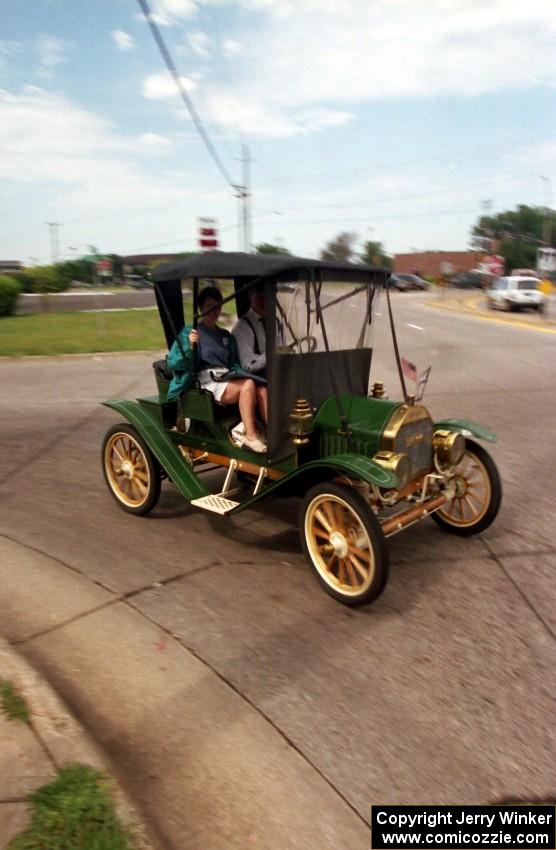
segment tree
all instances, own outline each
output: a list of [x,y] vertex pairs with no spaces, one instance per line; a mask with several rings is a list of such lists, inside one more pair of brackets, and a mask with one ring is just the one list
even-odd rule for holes
[[510,272],[515,268],[535,268],[537,247],[546,244],[544,240],[550,231],[550,244],[556,248],[556,213],[548,211],[548,223],[545,209],[520,204],[514,211],[510,210],[491,216],[482,216],[472,229],[471,244],[475,249],[484,250],[488,253],[494,253],[492,242],[495,241],[500,245],[496,252],[501,254],[506,262],[506,271]]
[[340,232],[335,238],[329,241],[321,251],[320,255],[320,259],[326,261],[332,261],[343,262],[350,261],[354,255],[354,244],[357,239],[357,234],[350,232]]
[[272,243],[263,242],[256,245],[255,248],[256,252],[260,254],[284,254],[288,255],[292,253],[286,248],[282,246],[272,244]]
[[372,241],[370,240],[364,243],[360,258],[363,263],[371,265],[379,265],[391,269],[392,267],[392,259],[386,252],[383,245],[380,241]]

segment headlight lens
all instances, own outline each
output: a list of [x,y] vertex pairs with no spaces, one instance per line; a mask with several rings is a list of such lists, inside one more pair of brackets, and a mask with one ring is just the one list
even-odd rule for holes
[[409,457],[403,453],[396,453],[388,451],[379,451],[373,458],[374,461],[398,477],[398,489],[403,489],[410,479],[411,473],[411,463]]
[[438,459],[442,465],[457,465],[462,459],[465,452],[465,439],[460,432],[452,432],[444,430],[437,430],[433,436],[433,446]]

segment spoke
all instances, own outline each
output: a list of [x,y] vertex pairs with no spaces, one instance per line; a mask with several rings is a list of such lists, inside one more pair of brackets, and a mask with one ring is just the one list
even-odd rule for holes
[[338,580],[340,584],[345,584],[345,572],[344,559],[342,559],[338,558],[339,565]]
[[142,494],[138,482],[133,478],[130,483],[131,483],[131,490],[132,498],[136,501],[142,500]]
[[334,507],[331,503],[327,501],[322,503],[322,508],[325,516],[328,522],[328,529],[331,531],[336,529],[336,518],[335,514]]
[[324,513],[320,508],[317,508],[314,513],[314,518],[318,520],[323,527],[330,533],[334,530]]
[[352,554],[351,561],[353,565],[356,569],[363,580],[367,580],[369,569],[369,564],[362,563],[357,557]]
[[472,519],[477,516],[481,512],[477,510],[476,510],[472,503],[469,499],[467,494],[465,494],[463,498],[471,513],[471,517]]
[[346,560],[346,564],[348,572],[352,587],[356,587],[358,583],[356,575],[351,561],[349,557]]
[[120,461],[123,463],[125,459],[117,448],[116,441],[112,446],[112,452],[116,454]]
[[459,509],[459,513],[462,520],[464,520],[465,519],[463,511],[462,500],[460,496],[457,500],[457,505]]
[[147,492],[147,488],[146,483],[137,478],[134,480],[136,484],[140,494],[142,498],[144,498]]
[[330,572],[332,576],[336,577],[334,571],[335,562],[339,563],[338,558],[334,552],[327,561],[326,558],[323,558],[326,568]]
[[141,468],[136,468],[135,471],[135,477],[139,479],[142,483],[147,484],[148,484],[148,476],[146,470]]
[[474,493],[473,491],[468,489],[467,494],[466,492],[466,497],[471,499],[475,501],[481,508],[482,506],[485,498],[481,498]]
[[364,560],[369,558],[370,550],[367,548],[364,549],[351,543],[350,547],[350,551]]
[[320,529],[316,527],[313,527],[313,533],[314,537],[323,539],[327,541],[329,541],[329,533]]

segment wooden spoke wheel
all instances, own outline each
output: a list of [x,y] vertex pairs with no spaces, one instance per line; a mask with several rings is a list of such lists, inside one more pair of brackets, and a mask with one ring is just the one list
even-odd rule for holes
[[480,445],[468,440],[463,458],[455,468],[455,496],[431,516],[433,520],[445,530],[458,535],[467,536],[479,533],[488,527],[496,517],[501,503],[502,491],[501,482],[497,468],[491,457]]
[[364,499],[348,487],[333,483],[318,484],[308,492],[302,505],[300,519],[300,530],[303,549],[319,582],[330,595],[347,605],[354,606],[369,602],[378,596],[384,588],[388,573],[388,554],[385,539],[379,523]]
[[159,465],[143,440],[131,425],[124,423],[111,427],[105,437],[102,450],[102,463],[105,480],[113,497],[124,510],[139,515],[145,515],[155,506],[160,496],[161,482]]

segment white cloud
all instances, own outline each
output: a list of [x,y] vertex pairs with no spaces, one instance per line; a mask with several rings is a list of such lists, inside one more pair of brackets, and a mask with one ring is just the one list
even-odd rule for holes
[[244,48],[238,41],[231,39],[227,39],[222,42],[222,49],[223,53],[226,58],[233,58],[239,55],[243,52]]
[[148,132],[142,134],[140,137],[140,142],[144,147],[155,150],[166,149],[170,148],[172,144],[171,140],[167,137],[154,133]]
[[163,26],[170,26],[195,15],[198,9],[198,2],[195,0],[156,0],[152,5],[152,15],[154,20],[159,24]]
[[111,32],[111,36],[117,48],[122,51],[128,51],[136,47],[136,43],[132,36],[125,32],[120,30],[114,30]]
[[194,32],[187,33],[187,42],[192,52],[196,55],[202,58],[207,58],[210,54],[211,42],[208,36],[203,31],[198,31]]
[[28,87],[19,95],[0,90],[0,178],[8,183],[33,185],[42,191],[54,186],[61,204],[71,212],[77,209],[88,212],[94,207],[119,209],[134,205],[145,206],[185,198],[188,194],[175,176],[152,175],[145,173],[144,163],[138,158],[145,145],[164,144],[162,137],[147,133],[139,140],[119,136],[109,122],[59,96],[48,93],[38,87]]
[[[227,129],[268,136],[286,137],[348,122],[355,107],[381,98],[457,96],[466,97],[545,84],[556,85],[556,52],[553,48],[556,19],[551,13],[553,0],[428,0],[427,5],[410,0],[305,0],[301,3],[276,0],[161,0],[160,8],[173,20],[192,13],[197,6],[238,6],[252,12],[244,33],[236,28],[233,37],[222,42],[222,57],[235,59],[233,84],[227,92],[220,84],[203,83],[203,115]],[[152,77],[144,86],[144,96],[161,97],[172,95],[170,81]],[[204,33],[195,32],[188,35],[191,50],[206,59],[209,48]]]
[[268,136],[276,138],[284,138],[311,133],[328,126],[338,126],[347,123],[353,117],[350,113],[321,108],[289,113],[285,110],[268,107],[265,103],[252,101],[248,103],[231,93],[222,92],[218,93],[212,92],[204,102],[204,112],[209,119],[225,129],[247,133],[253,136]]
[[[145,98],[152,99],[163,99],[173,97],[178,95],[178,90],[175,82],[168,72],[164,71],[160,71],[149,75],[143,80],[142,93]],[[193,91],[196,87],[196,81],[182,76],[180,79],[182,84],[186,91]]]
[[56,37],[46,34],[39,36],[36,43],[39,56],[39,62],[43,70],[48,73],[54,68],[66,61],[66,53],[68,45],[65,41]]

